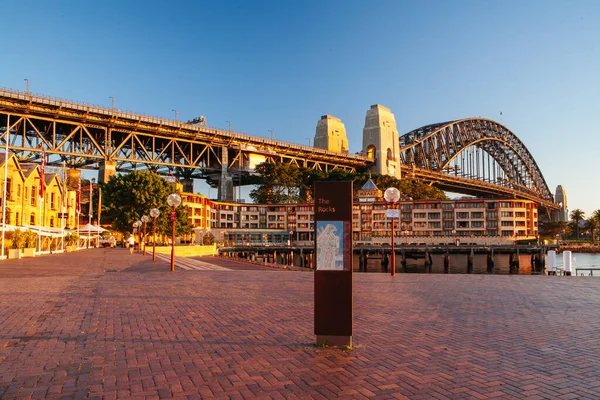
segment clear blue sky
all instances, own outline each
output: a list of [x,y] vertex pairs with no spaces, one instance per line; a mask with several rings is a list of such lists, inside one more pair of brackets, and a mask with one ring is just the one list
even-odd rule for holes
[[588,215],[600,206],[600,185],[596,184],[600,139],[600,1],[499,1],[260,1],[25,1],[9,1],[2,5],[2,32],[0,36],[0,86],[24,91],[27,77],[32,92],[110,107],[110,96],[114,96],[116,108],[174,119],[174,108],[185,121],[204,114],[209,125],[224,128],[230,120],[233,130],[269,138],[272,129],[277,139],[306,144],[313,137],[319,116],[330,113],[345,122],[351,152],[360,151],[365,113],[371,104],[380,103],[393,110],[401,134],[426,124],[467,117],[486,117],[503,123],[525,143],[540,167],[552,192],[559,183],[567,189],[569,209],[582,208]]

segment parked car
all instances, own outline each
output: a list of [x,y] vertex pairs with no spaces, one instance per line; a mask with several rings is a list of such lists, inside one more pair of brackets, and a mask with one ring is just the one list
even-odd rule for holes
[[104,247],[109,247],[111,248],[116,247],[116,240],[114,236],[111,236],[107,238],[101,238],[99,241],[99,246]]

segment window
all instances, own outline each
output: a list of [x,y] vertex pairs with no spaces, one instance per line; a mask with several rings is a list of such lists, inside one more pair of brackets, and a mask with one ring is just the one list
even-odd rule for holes
[[428,219],[440,219],[440,213],[428,213]]
[[442,209],[445,210],[452,210],[454,208],[452,203],[445,203],[443,204],[442,205]]
[[486,224],[487,227],[490,228],[497,228],[498,226],[498,222],[496,221],[487,221]]
[[444,212],[443,215],[443,219],[454,219],[454,213],[452,212]]
[[375,159],[376,151],[376,147],[373,145],[369,145],[367,149],[367,157],[371,159]]
[[8,201],[12,201],[13,199],[12,192],[11,194],[12,186],[12,179],[10,178],[9,177],[6,181],[7,189],[6,193],[7,195],[7,199]]
[[498,213],[496,212],[486,212],[486,218],[491,219],[497,219],[498,217]]
[[513,212],[509,211],[502,211],[501,213],[501,217],[513,217]]
[[414,218],[424,218],[422,219],[426,218],[426,213],[414,213]]
[[36,225],[35,214],[36,213],[31,213],[30,218],[30,225]]
[[497,207],[497,203],[495,202],[489,202],[488,204],[487,202],[487,207],[485,208],[492,210],[492,209],[496,209]]
[[502,221],[501,224],[502,227],[514,226],[514,222],[512,221]]
[[483,221],[472,221],[471,226],[473,228],[483,228],[484,224],[483,226]]
[[37,189],[36,191],[36,186],[32,186],[31,189],[31,200],[30,205],[35,206],[36,204],[36,195]]
[[468,219],[469,217],[469,213],[467,212],[457,212],[456,214],[456,218],[459,219]]
[[471,218],[476,219],[482,219],[483,217],[483,212],[471,212]]

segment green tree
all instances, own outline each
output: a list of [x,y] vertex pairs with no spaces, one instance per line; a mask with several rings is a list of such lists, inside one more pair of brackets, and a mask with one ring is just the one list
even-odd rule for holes
[[255,172],[261,176],[262,180],[258,187],[251,191],[250,196],[255,203],[270,204],[289,204],[299,202],[301,198],[302,186],[302,175],[299,168],[293,165],[277,163],[261,163],[256,168]]
[[579,239],[579,222],[583,220],[585,216],[585,214],[583,210],[579,209],[575,209],[570,213],[570,217],[573,221],[574,222],[577,239]]
[[550,222],[540,223],[540,229],[539,233],[541,238],[550,239],[555,239],[559,235],[563,234],[566,230],[569,224],[565,221],[548,221]]
[[403,198],[424,199],[447,199],[443,191],[417,180],[404,179],[400,180],[387,175],[373,175],[363,172],[353,172],[341,169],[337,169],[327,172],[304,168],[293,165],[262,163],[255,168],[258,176],[255,182],[257,186],[250,194],[253,202],[263,204],[286,204],[312,201],[314,183],[318,181],[354,181],[354,190],[359,190],[370,178],[382,191],[391,186],[397,187],[401,192]]
[[[166,235],[171,235],[170,209],[166,201],[168,195],[174,192],[173,184],[167,181],[155,173],[147,171],[136,171],[128,174],[116,176],[106,183],[100,185],[103,197],[102,208],[102,220],[106,223],[110,222],[115,230],[122,232],[131,232],[133,222],[140,220],[143,215],[149,215],[150,209],[157,207],[161,212],[157,220],[157,231]],[[188,207],[177,207],[176,236],[190,234],[192,229],[188,221]],[[150,220],[146,233],[152,230],[152,220]]]

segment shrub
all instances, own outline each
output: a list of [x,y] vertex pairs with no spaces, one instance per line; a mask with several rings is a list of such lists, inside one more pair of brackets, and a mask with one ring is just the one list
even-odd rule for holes
[[19,229],[15,229],[12,233],[12,248],[15,249],[23,249],[25,246],[26,237],[27,233]]
[[79,239],[79,237],[76,232],[72,232],[65,235],[65,240],[67,245],[73,245],[77,243]]
[[24,247],[27,248],[35,248],[37,240],[37,236],[38,236],[35,232],[29,229],[24,233]]

